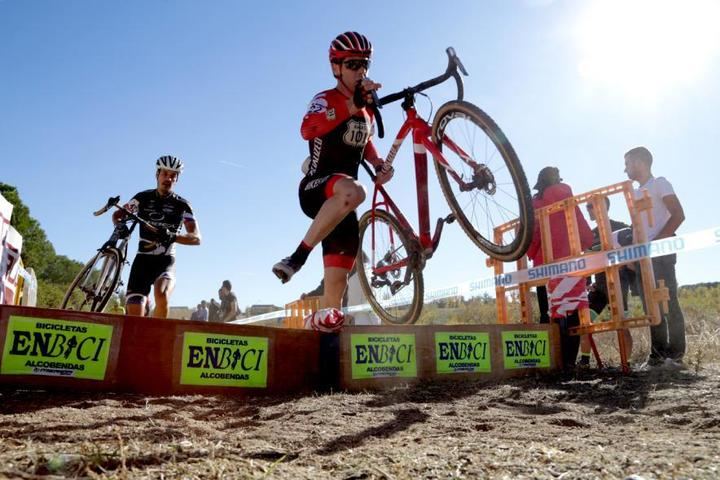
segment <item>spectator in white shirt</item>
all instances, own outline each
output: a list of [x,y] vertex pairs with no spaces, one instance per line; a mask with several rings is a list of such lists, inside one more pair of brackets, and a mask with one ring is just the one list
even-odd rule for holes
[[[645,189],[648,193],[652,202],[653,226],[649,225],[648,214],[642,214],[641,218],[648,236],[648,242],[673,236],[685,218],[682,206],[669,181],[663,177],[654,177],[651,170],[653,157],[646,147],[636,147],[625,153],[625,171],[629,178],[640,185],[635,191],[635,198],[641,198]],[[664,365],[675,367],[682,367],[682,360],[686,349],[684,317],[678,301],[677,290],[678,286],[675,272],[676,254],[652,258],[655,281],[663,280],[669,291],[669,312],[663,315],[660,325],[651,327],[651,350],[647,363],[648,367]]]

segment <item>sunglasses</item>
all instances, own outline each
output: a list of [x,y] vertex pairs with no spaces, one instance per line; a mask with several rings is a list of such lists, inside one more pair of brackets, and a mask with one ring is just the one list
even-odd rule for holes
[[362,68],[368,70],[371,62],[369,59],[351,59],[343,62],[343,65],[350,70],[355,71],[359,70]]

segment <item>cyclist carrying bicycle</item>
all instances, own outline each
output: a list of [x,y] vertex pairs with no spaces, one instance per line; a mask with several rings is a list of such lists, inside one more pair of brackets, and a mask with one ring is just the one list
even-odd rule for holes
[[371,140],[374,116],[368,107],[372,102],[372,93],[382,86],[367,77],[372,55],[372,45],[366,37],[356,32],[346,32],[337,36],[330,44],[329,58],[336,86],[318,94],[312,99],[301,126],[301,136],[309,142],[309,159],[299,186],[300,205],[304,213],[313,220],[302,241],[293,254],[272,266],[273,273],[285,284],[304,265],[311,251],[318,243],[322,242],[324,270],[324,292],[320,305],[322,310],[316,313],[311,322],[315,327],[331,323],[334,329],[342,326],[343,318],[339,311],[349,272],[353,266],[359,243],[358,219],[355,210],[365,200],[366,190],[358,181],[359,164],[364,159],[374,166],[377,173],[376,181],[382,185],[393,177],[392,167],[380,158]]
[[[184,167],[181,160],[173,156],[162,156],[156,160],[156,188],[139,192],[125,205],[126,209],[147,221],[155,230],[141,224],[138,251],[132,265],[127,288],[127,314],[132,315],[145,316],[147,299],[152,286],[154,290],[155,304],[154,317],[167,317],[169,300],[175,284],[175,243],[186,245],[200,245],[201,239],[198,225],[189,202],[172,191]],[[122,210],[118,210],[111,216],[116,228],[126,228],[122,221],[124,214]],[[180,229],[184,225],[186,233],[181,234]]]

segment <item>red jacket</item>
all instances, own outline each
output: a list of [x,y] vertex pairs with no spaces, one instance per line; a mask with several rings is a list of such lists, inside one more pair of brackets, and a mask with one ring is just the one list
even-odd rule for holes
[[[564,212],[558,212],[550,215],[550,226],[554,261],[570,255],[570,248]],[[573,196],[572,187],[563,183],[559,183],[546,188],[542,198],[533,197],[533,206],[536,210]],[[536,219],[533,239],[526,255],[533,261],[535,267],[544,263],[541,244],[540,223]],[[593,234],[587,222],[577,206],[575,210],[582,251],[587,249],[593,244]]]

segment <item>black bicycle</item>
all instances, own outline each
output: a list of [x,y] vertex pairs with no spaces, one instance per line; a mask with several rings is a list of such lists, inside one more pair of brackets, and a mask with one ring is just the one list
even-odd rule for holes
[[124,219],[117,223],[110,238],[99,248],[97,252],[85,265],[72,282],[65,295],[61,308],[69,310],[98,312],[102,312],[113,295],[121,284],[121,276],[123,268],[127,265],[127,246],[132,233],[139,222],[154,231],[156,228],[119,204],[120,196],[108,198],[107,204],[93,214],[99,216],[105,213],[113,207],[123,211],[125,215]]

